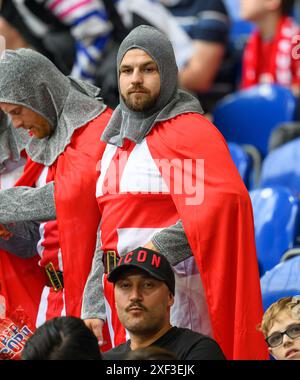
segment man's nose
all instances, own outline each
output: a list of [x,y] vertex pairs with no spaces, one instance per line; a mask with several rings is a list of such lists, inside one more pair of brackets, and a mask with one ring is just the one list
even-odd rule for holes
[[141,70],[136,69],[133,71],[132,78],[132,83],[142,83],[143,81],[143,77],[141,72],[139,71]]
[[134,286],[136,287],[132,287],[130,294],[130,301],[135,301],[139,300],[139,301],[143,299],[142,293],[141,290],[138,286]]

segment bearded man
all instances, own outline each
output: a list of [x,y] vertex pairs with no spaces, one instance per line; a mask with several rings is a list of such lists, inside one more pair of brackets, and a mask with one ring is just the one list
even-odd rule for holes
[[[200,104],[192,95],[178,89],[177,80],[178,72],[171,43],[164,34],[149,26],[140,26],[132,31],[120,45],[117,61],[120,97],[120,104],[113,113],[101,139],[107,143],[101,162],[96,194],[101,220],[92,269],[85,288],[82,316],[100,339],[104,324],[104,337],[112,347],[122,344],[128,337],[116,314],[113,285],[107,281],[107,275],[124,255],[140,246],[154,247],[167,257],[175,272],[176,280],[176,300],[171,312],[171,320],[173,325],[212,335],[219,344],[227,359],[257,359],[268,358],[266,346],[256,329],[262,315],[262,306],[258,268],[255,249],[253,221],[250,198],[235,167],[223,137],[215,127],[203,116]],[[170,241],[165,248],[157,242],[157,233],[164,235],[165,230],[176,235],[174,246]]]

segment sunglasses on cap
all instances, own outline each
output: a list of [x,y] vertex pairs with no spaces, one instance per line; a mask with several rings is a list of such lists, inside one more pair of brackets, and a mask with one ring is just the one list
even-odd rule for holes
[[290,324],[285,331],[281,332],[275,332],[271,335],[265,339],[269,347],[273,348],[281,345],[283,341],[283,336],[286,334],[289,338],[294,339],[300,337],[300,324]]

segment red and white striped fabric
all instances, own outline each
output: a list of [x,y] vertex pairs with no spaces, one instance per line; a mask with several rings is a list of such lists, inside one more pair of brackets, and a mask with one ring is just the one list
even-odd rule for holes
[[[55,270],[63,271],[62,257],[59,243],[59,239],[57,222],[56,220],[43,223],[40,224],[40,239],[37,246],[37,251],[40,257],[39,264],[42,268],[43,267],[50,262],[54,265]],[[55,317],[66,315],[64,289],[56,293],[52,287],[45,286],[42,293],[36,322],[36,327],[38,327],[46,321]],[[36,187],[41,187],[54,179],[52,172],[49,167],[45,167],[36,182]]]

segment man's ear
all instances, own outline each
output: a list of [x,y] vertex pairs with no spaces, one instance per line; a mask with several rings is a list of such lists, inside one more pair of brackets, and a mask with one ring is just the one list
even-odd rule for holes
[[169,296],[168,305],[171,307],[174,303],[174,296],[171,291],[170,293],[169,291]]

